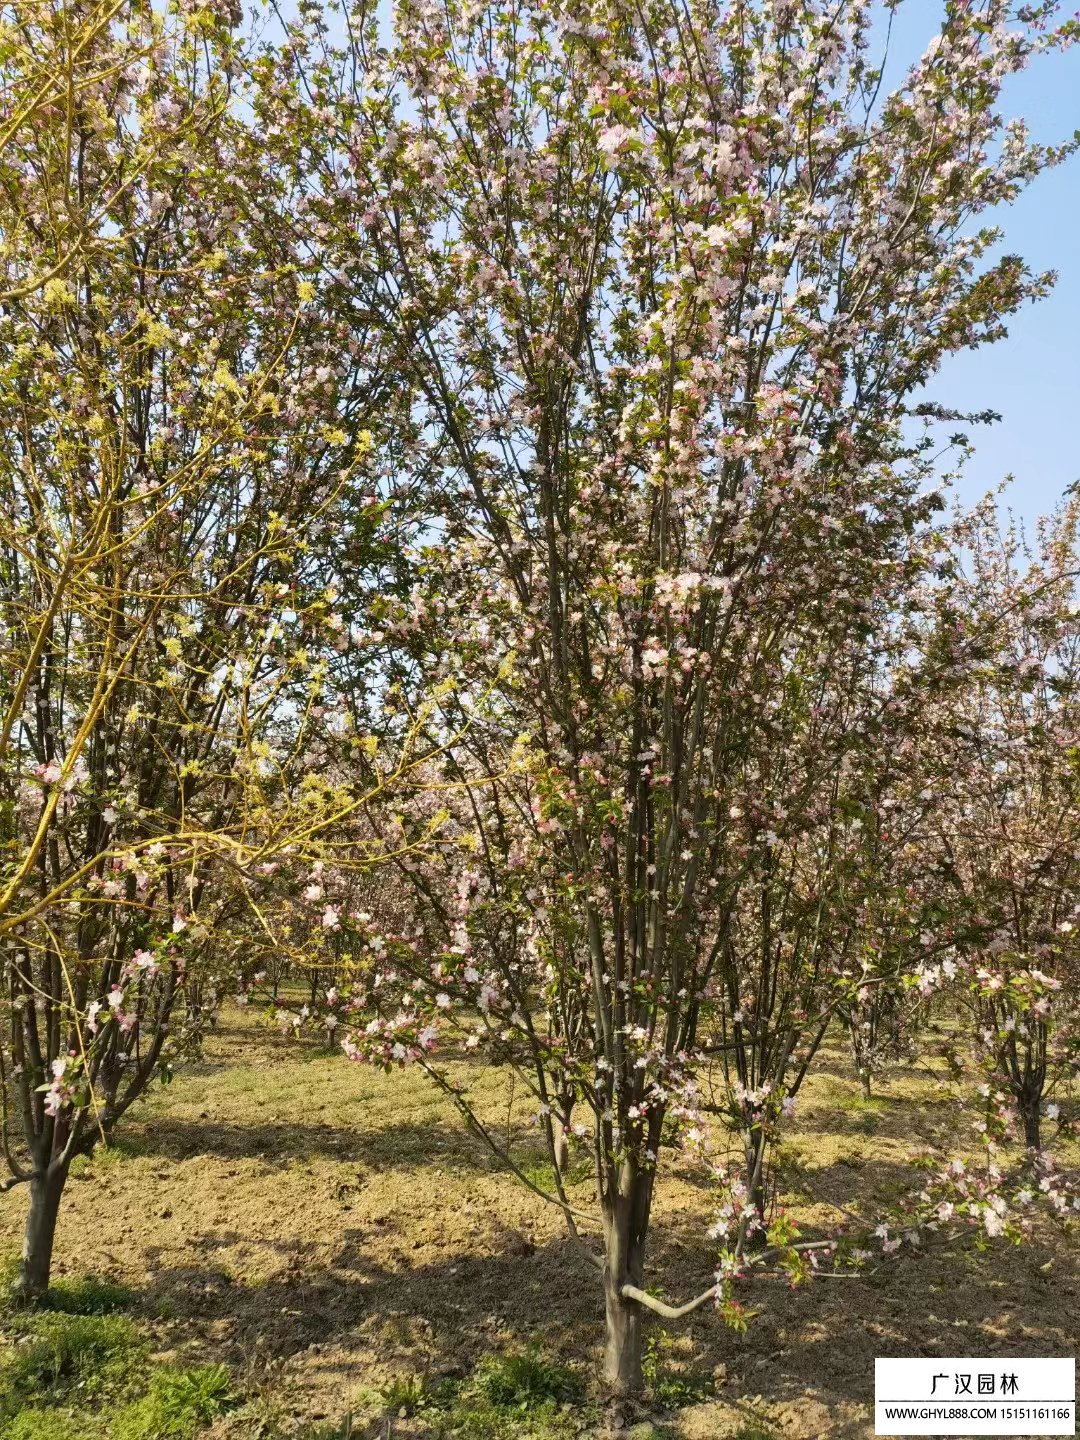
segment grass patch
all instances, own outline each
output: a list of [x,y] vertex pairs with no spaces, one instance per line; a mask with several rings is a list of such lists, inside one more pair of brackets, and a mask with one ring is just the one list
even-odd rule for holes
[[148,1347],[131,1321],[119,1315],[86,1315],[47,1311],[20,1319],[18,1340],[0,1372],[0,1414],[11,1418],[31,1402],[36,1406],[61,1404],[75,1397],[84,1402],[124,1392],[142,1370]]
[[762,1410],[760,1397],[742,1408],[745,1417],[735,1434],[734,1440],[779,1440],[779,1432],[774,1424]]
[[[535,1346],[526,1350],[486,1358],[467,1382],[450,1378],[432,1385],[417,1374],[395,1378],[379,1395],[379,1406],[386,1416],[421,1416],[436,1440],[569,1440],[579,1434],[587,1416],[578,1403],[584,1390],[576,1373],[548,1358]],[[347,1421],[337,1427],[303,1433],[303,1440],[341,1440],[349,1434]]]
[[13,1342],[0,1367],[0,1440],[192,1440],[206,1424],[237,1405],[228,1369],[222,1365],[151,1367],[148,1342],[129,1318],[114,1311],[131,1300],[130,1290],[91,1277],[66,1283],[50,1294],[50,1308],[9,1315],[8,1331]]
[[872,1117],[876,1119],[888,1113],[893,1107],[888,1097],[876,1095],[866,1098],[856,1086],[856,1082],[845,1082],[829,1077],[823,1088],[825,1102],[831,1110],[859,1117]]
[[110,1440],[192,1440],[200,1428],[236,1406],[239,1400],[232,1391],[230,1373],[224,1365],[208,1365],[184,1369],[161,1369],[153,1375],[148,1393],[115,1416],[110,1431]]
[[91,1434],[96,1435],[101,1432],[89,1432],[81,1420],[64,1416],[54,1409],[22,1411],[6,1423],[0,1423],[0,1433],[4,1440],[88,1440]]
[[108,1145],[100,1144],[95,1146],[89,1154],[82,1154],[75,1156],[71,1163],[69,1174],[73,1177],[86,1179],[111,1174],[118,1170],[125,1160],[131,1158],[139,1153],[138,1147],[128,1136],[112,1139]]
[[[549,1194],[556,1192],[554,1167],[545,1149],[535,1148],[513,1156],[514,1161],[522,1175],[532,1184]],[[580,1153],[572,1154],[563,1176],[564,1185],[573,1186],[591,1178],[593,1174],[593,1163],[588,1154]],[[500,1169],[500,1165],[496,1161],[490,1168]]]
[[572,1371],[548,1359],[534,1346],[525,1351],[491,1357],[483,1362],[477,1371],[473,1386],[474,1393],[492,1405],[501,1408],[526,1408],[546,1402],[572,1401],[580,1394],[580,1383]]
[[9,1256],[0,1261],[0,1312],[12,1323],[24,1329],[20,1322],[49,1311],[70,1315],[94,1316],[110,1314],[130,1308],[136,1299],[136,1293],[131,1287],[94,1276],[86,1276],[68,1280],[59,1280],[52,1284],[44,1301],[37,1307],[25,1307],[14,1294],[20,1263],[17,1257]]
[[444,1414],[425,1414],[436,1440],[573,1440],[582,1433],[583,1413],[570,1407],[562,1411],[549,1401],[534,1410],[515,1409],[511,1411],[489,1405],[478,1399],[463,1399],[460,1404]]
[[583,1417],[573,1402],[581,1397],[581,1384],[572,1371],[544,1356],[535,1346],[524,1351],[489,1357],[480,1364],[471,1382],[459,1389],[450,1408],[434,1427],[439,1440],[556,1440],[578,1434]]
[[69,1315],[95,1316],[112,1314],[130,1308],[136,1298],[136,1293],[131,1287],[96,1277],[89,1276],[73,1280],[60,1280],[50,1287],[46,1302],[46,1309]]

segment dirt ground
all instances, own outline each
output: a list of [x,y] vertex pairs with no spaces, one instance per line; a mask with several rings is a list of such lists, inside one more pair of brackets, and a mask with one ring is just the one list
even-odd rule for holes
[[[264,1388],[296,1423],[340,1416],[399,1375],[463,1375],[491,1351],[533,1342],[566,1361],[592,1366],[602,1337],[602,1300],[596,1273],[566,1241],[559,1214],[505,1173],[421,1073],[384,1076],[311,1044],[302,1049],[241,1011],[228,1010],[201,1061],[153,1096],[127,1126],[116,1149],[77,1170],[69,1185],[57,1238],[57,1275],[101,1275],[141,1286],[140,1303],[160,1352],[169,1357],[227,1361],[249,1388]],[[755,1283],[747,1302],[761,1311],[742,1338],[727,1330],[708,1307],[669,1329],[659,1342],[667,1374],[704,1377],[714,1393],[662,1417],[681,1440],[723,1440],[759,1418],[789,1440],[872,1436],[873,1359],[889,1355],[1075,1355],[1080,1331],[1080,1247],[1047,1230],[1031,1245],[910,1260],[866,1278],[827,1280],[794,1291],[779,1283]],[[952,1108],[913,1070],[889,1078],[878,1100],[862,1102],[839,1051],[828,1055],[805,1095],[780,1159],[782,1200],[809,1225],[828,1220],[830,1202],[866,1206],[904,1183],[910,1146],[956,1122]],[[711,1282],[710,1195],[695,1175],[677,1172],[661,1182],[647,1280],[674,1301],[696,1294]],[[491,1124],[518,1126],[520,1114],[503,1071],[474,1074],[473,1087]],[[16,1247],[26,1201],[16,1190],[0,1197],[0,1248]],[[582,1177],[574,1194],[587,1207],[592,1183]],[[393,1434],[424,1433],[406,1421]]]

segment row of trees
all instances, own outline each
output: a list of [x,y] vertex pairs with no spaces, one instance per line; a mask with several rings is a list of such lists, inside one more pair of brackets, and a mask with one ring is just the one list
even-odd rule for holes
[[[1076,1074],[1080,855],[1076,502],[1065,505],[1027,551],[989,507],[944,524],[940,488],[973,420],[915,401],[947,353],[1000,338],[1009,314],[1047,289],[980,219],[1063,156],[998,118],[1000,87],[1016,69],[1075,38],[1051,11],[950,3],[929,49],[886,97],[866,4],[787,3],[403,4],[388,37],[374,9],[307,6],[261,30],[228,7],[82,3],[15,8],[1,39],[0,259],[3,877],[4,1144],[12,1175],[31,1195],[20,1290],[42,1296],[69,1162],[104,1139],[153,1077],[192,1049],[221,994],[253,991],[287,959],[312,970],[312,1001],[355,1059],[422,1064],[487,1136],[438,1056],[459,1042],[517,1070],[531,1089],[553,1162],[553,1201],[604,1277],[607,1382],[624,1391],[641,1385],[641,1318],[716,1300],[738,1324],[731,1280],[753,1262],[800,1274],[838,1248],[768,1223],[768,1154],[831,1022],[844,1023],[866,1087],[933,997],[949,992],[973,1015],[990,1143],[1019,1115],[1028,1147]],[[716,1286],[680,1308],[645,1291],[645,1257],[654,1193],[671,1146],[698,1147],[717,1173],[720,1249]],[[955,1216],[997,1234],[1024,1209],[994,1161],[977,1182],[941,1163],[900,1232],[920,1242]],[[594,1160],[596,1211],[569,1198],[565,1160],[579,1142]],[[708,1146],[718,1118],[741,1150],[734,1172]],[[331,951],[342,981],[316,983]],[[1042,1192],[1068,1203],[1051,1171]]]

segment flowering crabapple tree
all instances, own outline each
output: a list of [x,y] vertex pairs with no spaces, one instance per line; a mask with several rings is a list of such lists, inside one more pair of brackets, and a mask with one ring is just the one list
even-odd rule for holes
[[1080,539],[1080,500],[1073,498],[1040,524],[1034,542],[1026,542],[1014,529],[1004,530],[989,503],[973,515],[964,552],[966,564],[955,576],[949,602],[980,639],[979,659],[968,684],[955,693],[951,755],[955,784],[945,792],[939,843],[957,891],[957,902],[969,911],[972,942],[966,950],[976,1052],[985,1071],[984,1088],[995,1110],[995,1096],[1019,1122],[1025,1145],[1037,1153],[1043,1148],[1045,1118],[1064,1128],[1080,1068],[1080,749]]
[[[409,912],[402,904],[394,870],[413,870],[430,854],[449,815],[442,803],[429,804],[426,825],[405,839],[400,828],[385,824],[378,833],[368,819],[382,797],[410,795],[414,819],[420,812],[426,788],[431,788],[429,756],[413,757],[411,748],[429,727],[429,716],[423,709],[404,741],[387,748],[390,774],[379,760],[379,747],[366,736],[362,804],[340,806],[336,815],[321,811],[316,836],[306,845],[286,844],[274,858],[259,865],[251,889],[257,896],[257,922],[244,925],[244,957],[237,969],[237,1002],[245,1006],[256,1000],[273,1009],[284,1030],[299,1033],[313,1023],[322,1026],[333,1043],[347,1006],[356,1009],[356,997],[371,980],[381,941],[371,944],[364,938],[399,929]],[[313,734],[307,744],[327,769],[343,763],[340,746]],[[280,991],[283,979],[302,976],[308,986],[306,1003],[291,1007]],[[356,772],[356,753],[346,750],[350,772]],[[330,793],[339,797],[349,789],[342,781]],[[373,868],[375,857],[385,863]]]
[[[899,1061],[916,1058],[920,1027],[933,1002],[959,973],[955,956],[969,933],[965,914],[957,912],[936,864],[936,803],[945,781],[940,728],[951,713],[946,697],[966,678],[966,668],[942,667],[933,647],[920,655],[921,677],[914,685],[903,680],[886,711],[881,743],[888,745],[887,762],[876,764],[860,816],[847,902],[851,910],[851,943],[833,1010],[848,1034],[854,1071],[865,1099],[871,1098],[874,1078]],[[899,719],[896,708],[906,694],[916,702],[918,712]],[[920,642],[910,635],[907,642],[913,652]]]
[[[405,933],[378,970],[379,1014],[349,1037],[350,1052],[387,1062],[418,1058],[437,1074],[439,1036],[459,1023],[533,1084],[544,1125],[567,1095],[594,1161],[607,1336],[603,1373],[616,1391],[640,1387],[643,1311],[675,1315],[716,1299],[734,1319],[728,1275],[687,1306],[669,1307],[645,1290],[646,1249],[666,1119],[694,1123],[703,1063],[701,1021],[710,1006],[741,1006],[771,959],[772,920],[750,921],[788,882],[772,869],[770,829],[799,879],[778,911],[791,974],[768,1053],[793,1057],[804,1043],[798,1001],[816,888],[832,883],[811,842],[838,826],[827,802],[849,756],[870,753],[872,704],[829,702],[821,765],[811,755],[820,669],[837,665],[858,698],[868,687],[876,640],[919,573],[922,537],[934,509],[923,442],[905,424],[911,398],[947,353],[1001,337],[1008,314],[1048,286],[1016,257],[989,258],[996,234],[979,220],[1058,157],[997,115],[1002,82],[1036,55],[1073,38],[1046,9],[1015,15],[1003,4],[948,5],[930,45],[893,94],[879,97],[867,4],[669,2],[491,5],[407,0],[385,47],[374,16],[359,11],[336,70],[352,88],[347,131],[340,105],[325,115],[333,145],[342,145],[354,219],[332,238],[368,323],[378,325],[413,402],[412,459],[431,508],[409,600],[387,599],[400,686],[449,679],[443,727],[475,718],[443,763],[468,800],[443,848],[455,882],[440,904],[453,926],[434,957]],[[776,715],[777,739],[801,730],[803,754],[785,798],[780,750],[766,744]],[[349,261],[360,244],[376,261]]]
[[768,1155],[830,1024],[836,1018],[847,1028],[864,1094],[870,1094],[870,1070],[911,1051],[915,1018],[958,970],[953,954],[967,932],[935,870],[932,817],[944,767],[938,731],[952,716],[946,699],[968,672],[940,642],[942,590],[938,576],[947,569],[955,537],[928,530],[923,551],[912,550],[901,606],[875,617],[872,645],[864,635],[818,657],[805,650],[797,670],[801,684],[780,691],[749,755],[752,768],[728,817],[732,849],[718,858],[716,871],[739,879],[729,920],[721,986],[704,1000],[698,1022],[699,1046],[709,1061],[702,1074],[702,1111],[721,1115],[742,1146],[741,1162],[728,1170],[725,1213],[734,1219],[731,1248],[737,1261],[767,1224]]
[[[874,645],[859,635],[823,655],[804,649],[794,673],[744,753],[750,759],[738,799],[728,810],[727,849],[716,856],[713,873],[729,876],[731,901],[717,986],[704,990],[698,1024],[699,1047],[709,1061],[702,1074],[702,1111],[721,1116],[744,1152],[727,1182],[737,1194],[733,1255],[740,1263],[747,1243],[767,1226],[768,1156],[831,1022],[860,1026],[856,1049],[866,1090],[869,1065],[880,1063],[886,1042],[864,1018],[911,1012],[924,1000],[915,977],[951,939],[926,900],[918,826],[923,800],[904,811],[904,798],[926,778],[926,693],[941,682],[909,619],[894,626],[878,615]],[[919,587],[907,585],[906,604],[920,613]]]
[[[322,277],[292,197],[295,175],[240,103],[240,78],[251,66],[230,14],[199,6],[168,13],[140,0],[109,6],[30,7],[4,33],[0,64],[6,101],[0,187],[1,561],[0,756],[3,1144],[12,1184],[27,1182],[30,1199],[18,1293],[37,1300],[48,1286],[56,1219],[72,1157],[105,1140],[148,1083],[197,1045],[200,1030],[235,967],[239,917],[255,913],[263,869],[285,848],[302,856],[326,823],[340,824],[356,797],[308,770],[306,737],[336,723],[326,658],[348,647],[320,548],[331,506],[351,509],[370,443],[357,422],[377,385],[352,335],[310,304]],[[350,559],[376,552],[376,514],[355,506]]]

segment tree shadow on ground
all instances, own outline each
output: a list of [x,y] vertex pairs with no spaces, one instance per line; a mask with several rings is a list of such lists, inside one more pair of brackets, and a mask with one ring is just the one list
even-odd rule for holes
[[199,1155],[227,1160],[254,1159],[272,1162],[291,1161],[303,1163],[318,1157],[363,1165],[372,1169],[407,1169],[436,1162],[454,1169],[491,1169],[490,1152],[469,1133],[435,1122],[399,1122],[382,1127],[349,1129],[335,1124],[274,1122],[234,1123],[208,1119],[160,1116],[128,1132],[121,1147],[128,1154],[183,1160]]
[[[486,1234],[485,1248],[414,1261],[405,1250],[375,1259],[375,1249],[385,1247],[386,1225],[369,1221],[343,1230],[332,1253],[314,1241],[273,1245],[281,1268],[252,1282],[211,1258],[243,1242],[243,1231],[211,1230],[200,1239],[206,1263],[159,1269],[149,1289],[149,1303],[167,1305],[179,1320],[213,1333],[219,1357],[235,1362],[256,1353],[285,1366],[304,1358],[305,1384],[344,1399],[362,1381],[369,1386],[403,1371],[462,1376],[493,1350],[534,1344],[568,1362],[592,1369],[602,1341],[603,1301],[599,1273],[567,1237],[537,1242],[506,1225]],[[867,1275],[818,1281],[795,1291],[776,1279],[747,1283],[740,1296],[755,1316],[742,1337],[726,1329],[711,1306],[676,1324],[649,1320],[652,1335],[669,1334],[674,1369],[716,1381],[716,1395],[700,1403],[702,1436],[729,1432],[709,1427],[710,1406],[766,1408],[781,1418],[786,1407],[821,1407],[823,1436],[868,1436],[876,1355],[1009,1355],[1070,1353],[1078,1278],[1075,1256],[1065,1258],[1051,1288],[1040,1271],[1047,1241],[1025,1252],[998,1250],[993,1264],[968,1253],[916,1254]],[[653,1230],[646,1280],[675,1302],[702,1291],[713,1281],[713,1251],[700,1226],[668,1220]]]
[[[329,1263],[317,1243],[273,1243],[282,1268],[249,1282],[230,1265],[211,1258],[245,1243],[243,1231],[208,1231],[199,1241],[204,1263],[159,1268],[145,1293],[144,1304],[171,1313],[176,1319],[213,1327],[225,1342],[223,1358],[234,1361],[256,1349],[282,1360],[319,1343],[338,1342],[348,1351],[357,1343],[356,1328],[366,1322],[381,1338],[381,1346],[443,1373],[460,1373],[491,1347],[491,1333],[497,1329],[523,1345],[533,1339],[552,1349],[561,1349],[568,1322],[594,1327],[603,1306],[598,1274],[568,1238],[536,1245],[526,1234],[508,1227],[492,1237],[489,1254],[453,1254],[435,1262],[411,1264],[406,1255],[381,1262],[372,1258],[369,1246],[382,1227],[370,1224],[347,1229]],[[150,1266],[166,1257],[148,1252]]]
[[864,1134],[869,1136],[913,1140],[919,1138],[912,1126],[915,1119],[920,1131],[945,1123],[954,1123],[959,1104],[953,1096],[929,1097],[920,1102],[918,1115],[913,1118],[910,1098],[883,1093],[873,1096],[870,1101],[848,1094],[837,1093],[826,1096],[815,1095],[800,1108],[797,1124],[791,1127],[786,1138],[797,1139],[808,1131],[823,1131],[831,1136]]
[[922,1188],[922,1180],[909,1164],[875,1157],[871,1160],[856,1154],[842,1154],[830,1164],[804,1164],[783,1160],[773,1173],[779,1193],[783,1196],[834,1207],[839,1215],[854,1212],[870,1217],[886,1206],[891,1206],[902,1196]]

